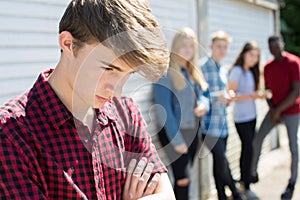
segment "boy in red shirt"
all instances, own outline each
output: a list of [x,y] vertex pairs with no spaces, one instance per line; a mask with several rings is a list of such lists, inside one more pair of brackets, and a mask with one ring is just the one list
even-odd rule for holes
[[297,137],[299,124],[300,108],[300,98],[299,94],[300,88],[300,61],[299,57],[284,51],[284,45],[281,38],[277,36],[271,36],[268,40],[270,52],[275,58],[266,63],[264,72],[265,84],[266,89],[270,89],[272,93],[272,98],[267,101],[270,109],[264,119],[258,132],[253,141],[253,151],[252,170],[253,182],[258,182],[257,166],[263,141],[265,137],[276,124],[283,122],[287,129],[292,160],[291,167],[291,176],[287,187],[280,197],[283,199],[291,199],[293,194],[298,172],[298,158],[299,160]]

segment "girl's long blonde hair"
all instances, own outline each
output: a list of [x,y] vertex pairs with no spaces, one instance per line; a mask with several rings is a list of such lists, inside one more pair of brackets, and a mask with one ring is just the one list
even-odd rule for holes
[[174,37],[171,48],[170,59],[169,67],[170,71],[170,75],[174,86],[177,90],[181,90],[185,88],[186,84],[184,76],[181,71],[180,65],[181,65],[180,61],[178,59],[178,53],[180,49],[182,46],[183,40],[187,38],[192,39],[194,46],[194,55],[191,60],[187,60],[187,70],[193,79],[195,81],[198,83],[203,91],[207,90],[208,86],[208,84],[204,78],[204,77],[200,68],[197,64],[198,58],[198,44],[197,37],[193,30],[190,28],[186,27],[178,30]]

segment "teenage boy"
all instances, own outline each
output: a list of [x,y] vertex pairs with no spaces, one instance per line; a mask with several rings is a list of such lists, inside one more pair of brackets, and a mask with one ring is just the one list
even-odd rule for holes
[[131,73],[139,71],[152,80],[157,79],[166,72],[168,63],[168,55],[164,39],[146,1],[126,0],[73,0],[68,6],[60,22],[59,31],[59,43],[61,50],[61,57],[55,69],[50,69],[41,73],[31,90],[13,99],[0,108],[0,199],[97,199],[101,200],[122,199],[175,199],[165,168],[159,158],[138,108],[136,104],[129,98],[119,97],[123,86]]
[[289,146],[291,154],[291,172],[289,181],[285,191],[281,194],[281,199],[291,199],[293,195],[298,173],[298,162],[299,158],[298,147],[298,139],[300,115],[300,98],[299,94],[300,90],[300,61],[299,57],[284,51],[284,44],[280,36],[271,36],[268,40],[269,49],[274,58],[267,62],[264,69],[265,88],[270,90],[272,94],[272,98],[267,101],[270,108],[261,125],[258,132],[255,136],[253,142],[252,175],[253,183],[258,181],[257,167],[262,145],[265,137],[271,130],[275,126],[282,121],[286,127],[289,141]]
[[238,200],[242,199],[241,195],[238,191],[233,180],[226,156],[226,147],[228,135],[228,129],[226,117],[227,116],[226,109],[227,104],[231,101],[230,95],[226,95],[227,81],[227,69],[220,64],[221,60],[226,56],[229,45],[231,41],[231,37],[224,31],[217,31],[212,34],[212,41],[211,46],[212,54],[201,68],[205,78],[209,85],[208,92],[204,94],[210,99],[210,111],[202,118],[203,138],[203,142],[211,152],[213,157],[213,174],[218,195],[218,200],[226,200],[225,188],[226,184],[231,190],[234,200]]

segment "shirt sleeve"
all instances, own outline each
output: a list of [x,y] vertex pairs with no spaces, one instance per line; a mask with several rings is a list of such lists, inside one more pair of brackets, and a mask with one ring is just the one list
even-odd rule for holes
[[126,158],[127,162],[131,159],[134,158],[138,160],[139,161],[142,157],[146,157],[148,161],[148,162],[152,162],[155,166],[153,171],[152,174],[158,173],[167,172],[167,170],[160,158],[153,143],[152,144],[152,139],[150,135],[147,131],[146,128],[146,124],[142,117],[141,113],[137,105],[133,100],[129,99],[127,99],[127,105],[129,109],[129,113],[130,117],[128,123],[128,134],[129,132],[128,140],[130,141],[124,142],[130,145],[130,150],[132,153],[130,157],[131,158]]
[[185,144],[182,134],[180,131],[179,124],[180,124],[178,120],[175,115],[174,110],[172,103],[173,98],[174,98],[171,86],[171,79],[168,77],[164,77],[159,80],[159,82],[153,85],[153,90],[154,100],[155,104],[161,105],[163,107],[161,108],[157,108],[156,111],[157,120],[160,125],[164,127],[169,140],[174,147],[184,144]]
[[35,160],[27,160],[30,159],[26,155],[20,141],[17,143],[12,142],[11,138],[7,138],[10,133],[4,133],[0,128],[0,190],[0,199],[47,199],[44,193],[42,192],[41,187],[37,180],[37,177],[32,170],[31,164]]
[[293,81],[300,81],[300,58],[298,59],[294,62],[292,64],[290,70],[291,68],[291,76]]
[[266,64],[264,68],[264,73],[263,71],[264,77],[264,84],[266,89],[270,88],[269,87],[268,78],[268,64]]
[[205,107],[208,112],[210,108],[210,105],[209,98],[203,94],[207,91],[205,91],[203,92],[200,86],[198,84],[197,86],[198,94],[197,101],[197,105],[204,104]]
[[234,67],[233,67],[229,75],[229,81],[235,82],[239,83],[240,81],[241,76],[242,78],[242,69],[240,67],[236,66]]

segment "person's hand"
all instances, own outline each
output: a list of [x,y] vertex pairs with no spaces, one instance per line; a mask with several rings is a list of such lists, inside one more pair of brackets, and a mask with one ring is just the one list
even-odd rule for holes
[[270,114],[271,118],[276,124],[279,123],[280,123],[281,113],[277,110],[273,108],[273,109],[270,110]]
[[200,117],[201,117],[207,113],[207,111],[205,105],[201,103],[201,104],[198,105],[194,110],[194,112],[195,116]]
[[123,190],[122,200],[136,200],[142,197],[147,196],[154,193],[160,178],[160,174],[159,173],[155,174],[151,180],[149,180],[151,176],[151,174],[154,168],[154,164],[152,163],[147,163],[147,159],[144,157],[137,163],[136,159],[132,159],[129,164],[127,171],[127,175],[125,183]]
[[258,91],[254,93],[250,96],[253,98],[256,99],[265,99],[267,97],[267,93],[263,91]]
[[186,154],[188,151],[188,146],[187,148],[186,144],[183,144],[175,146],[175,151],[178,153],[182,154]]
[[228,104],[232,102],[236,96],[236,93],[232,90],[224,90],[224,91],[220,93],[219,97],[218,97],[220,102],[226,104]]

